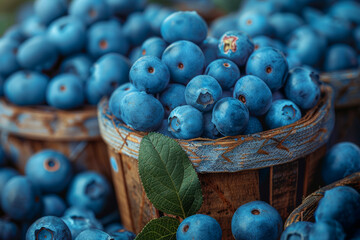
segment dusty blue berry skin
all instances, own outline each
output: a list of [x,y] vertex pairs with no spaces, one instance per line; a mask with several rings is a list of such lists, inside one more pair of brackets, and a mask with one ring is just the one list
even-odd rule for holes
[[276,1],[267,1],[257,0],[253,0],[251,1],[247,1],[242,8],[241,12],[250,11],[254,11],[254,10],[261,13],[266,16],[272,15],[273,14],[279,11],[279,7],[278,5],[279,3],[274,2]]
[[70,240],[72,239],[71,234],[69,229],[66,225],[60,218],[53,216],[46,216],[37,220],[31,225],[26,234],[26,240],[50,239],[57,240]]
[[21,221],[28,220],[32,220],[36,217],[41,214],[42,202],[40,193],[40,189],[33,184],[29,179],[24,176],[15,176],[6,183],[2,193],[1,205],[4,212],[13,219]]
[[5,38],[13,40],[13,41],[20,42],[24,41],[26,37],[25,36],[23,31],[22,26],[21,24],[16,24],[18,25],[14,25],[6,30],[2,37],[2,38],[6,39]]
[[18,62],[22,68],[26,69],[42,71],[43,70],[48,70],[52,68],[55,64],[58,58],[58,51],[55,45],[44,35],[39,35],[41,36],[36,36],[27,40],[23,43],[20,46],[17,54],[17,58]]
[[212,118],[212,122],[220,133],[225,136],[235,136],[243,133],[247,126],[249,119],[249,112],[246,106],[240,101],[234,98],[228,97],[223,98],[216,103],[213,109]]
[[251,75],[248,75],[241,78],[236,82],[233,93],[233,97],[239,100],[245,104],[248,109],[250,114],[256,116],[260,116],[264,114],[268,111],[271,106],[272,100],[272,94],[270,89],[263,80],[255,76]]
[[33,16],[27,19],[20,25],[23,38],[22,40],[24,40],[27,38],[29,38],[40,35],[44,35],[46,32],[47,28],[45,24],[41,23],[38,17],[37,16]]
[[345,240],[346,236],[346,234],[341,224],[336,221],[332,220],[328,221],[324,221],[316,222],[313,226],[308,237],[309,240]]
[[132,64],[136,62],[139,58],[143,56],[142,53],[141,47],[134,47],[136,48],[132,49],[129,55],[129,58]]
[[328,72],[344,70],[351,69],[358,67],[359,63],[358,63],[356,51],[351,47],[349,45],[343,44],[337,44],[330,47],[327,52],[325,58],[324,66],[324,70]]
[[91,209],[96,215],[102,212],[108,202],[111,192],[110,184],[108,182],[103,176],[95,172],[87,171],[88,172],[83,172],[76,175],[70,184],[67,194],[67,202],[72,206],[76,206]]
[[314,215],[316,222],[331,220],[337,221],[342,225],[345,230],[349,230],[353,228],[360,218],[360,194],[354,189],[350,187],[346,186],[340,186],[329,190],[325,192],[324,197],[320,201]]
[[326,185],[332,183],[356,172],[360,171],[360,148],[356,145],[350,142],[342,142],[333,146],[327,154],[324,159],[322,165],[322,173],[323,179]]
[[74,239],[83,231],[87,229],[98,229],[102,230],[102,226],[100,224],[100,226],[90,218],[84,217],[85,216],[72,215],[69,215],[62,217],[62,219],[69,229],[71,233],[72,239]]
[[259,36],[253,38],[254,47],[254,51],[255,51],[261,48],[268,47],[274,47],[274,40],[269,37],[263,35],[259,35]]
[[154,56],[144,56],[137,60],[132,66],[129,74],[130,82],[140,91],[144,91],[147,93],[154,94],[162,92],[168,84],[170,80],[170,75],[168,67],[158,58]]
[[327,44],[326,39],[323,35],[321,35],[309,26],[302,26],[294,31],[289,38],[287,46],[288,46],[288,53],[296,55],[301,61],[303,65],[307,65],[314,66],[320,62],[325,52]]
[[185,85],[194,77],[203,73],[205,65],[205,59],[204,55],[202,51],[198,46],[191,42],[187,41],[177,41],[172,44],[166,48],[162,56],[162,60],[168,67],[170,72],[171,80],[176,83],[180,83]]
[[4,76],[5,77],[13,73],[19,69],[20,67],[17,60],[17,53],[19,46],[19,42],[13,40],[9,38],[1,38],[0,41],[0,75]]
[[332,6],[329,10],[329,15],[339,19],[342,19],[350,22],[354,24],[360,24],[360,14],[359,16],[360,9],[360,5],[358,2],[354,1],[339,1],[332,5]]
[[210,240],[208,239],[217,240],[222,240],[222,231],[220,226],[218,222],[213,218],[209,216],[201,214],[197,214],[191,216],[187,218],[180,224],[176,233],[176,239],[179,240],[195,239],[202,240]]
[[170,112],[174,109],[179,106],[186,105],[185,95],[185,91],[186,87],[184,85],[180,84],[172,83],[174,84],[169,84],[165,90],[160,94],[160,101],[164,107],[166,117],[169,116]]
[[320,98],[321,93],[319,83],[319,75],[309,70],[304,68],[299,67],[297,68],[291,69],[287,77],[285,88],[285,94],[287,98],[295,103],[299,107],[304,110],[312,109],[318,102]]
[[228,59],[233,61],[239,66],[245,66],[248,59],[254,50],[254,44],[250,37],[246,33],[238,31],[228,31],[220,38],[218,48],[219,51],[218,54],[219,57]]
[[214,77],[219,83],[224,90],[228,90],[234,86],[236,81],[240,78],[240,71],[238,67],[235,63],[230,60],[226,59],[217,59],[209,64],[205,71],[205,74]]
[[272,15],[269,19],[270,24],[271,24],[274,29],[274,32],[277,39],[281,39],[282,41],[286,42],[288,37],[292,32],[293,31],[304,24],[304,22],[301,17],[295,14],[291,13],[277,13]]
[[74,218],[76,219],[77,217],[81,218],[85,218],[90,220],[92,224],[93,225],[94,225],[96,229],[98,229],[102,230],[103,228],[102,224],[97,220],[93,211],[85,208],[75,206],[68,208],[64,213],[64,214],[63,218],[68,217]]
[[243,134],[246,135],[252,134],[259,133],[263,131],[263,127],[261,123],[258,118],[251,116],[250,115],[247,127],[244,132]]
[[256,51],[250,56],[246,66],[246,75],[253,75],[258,77],[264,81],[269,87],[273,91],[280,89],[285,83],[287,74],[289,70],[287,61],[283,53],[276,49],[269,47],[265,47],[267,48],[262,48]]
[[283,100],[277,100],[273,102],[270,108],[265,117],[265,122],[267,126],[269,129],[273,129],[285,126],[293,123],[297,121],[301,118],[301,111],[297,105],[291,101],[289,100],[281,99]]
[[158,129],[160,126],[164,117],[164,108],[158,99],[157,99],[151,95],[144,92],[139,92],[135,91],[128,94],[123,97],[120,103],[121,118],[125,124],[134,129],[138,131],[152,131]]
[[79,234],[74,240],[112,240],[113,238],[108,234],[100,230],[96,229],[87,229]]
[[301,221],[292,224],[284,230],[284,231],[281,236],[280,240],[287,240],[308,239],[310,232],[314,225],[314,223],[310,222]]
[[2,219],[0,219],[0,239],[9,240],[19,240],[20,238],[19,230],[18,226],[14,223],[8,220]]
[[11,102],[17,105],[21,106],[36,105],[40,105],[45,103],[46,99],[46,91],[48,83],[48,78],[44,75],[40,73],[32,71],[19,71],[10,76],[4,83],[4,94],[7,99]]
[[91,26],[88,31],[87,38],[87,50],[90,55],[95,59],[96,59],[108,53],[113,53],[126,54],[129,48],[129,44],[124,32],[123,28],[118,21],[113,19],[114,20],[104,21],[98,22]]
[[109,107],[114,116],[120,120],[121,120],[121,113],[120,104],[123,97],[127,94],[134,91],[139,91],[130,83],[124,83],[124,84],[117,88],[112,94],[109,100]]
[[5,167],[4,168],[0,168],[0,201],[1,199],[3,194],[4,188],[7,182],[12,178],[19,175],[19,172],[16,170],[11,168]]
[[269,20],[266,16],[257,11],[249,11],[241,14],[240,15],[238,22],[238,29],[247,33],[252,37],[258,36],[261,35],[271,36],[273,34],[274,30],[272,26],[271,24],[270,26]]
[[62,74],[57,76],[53,79],[52,79],[48,86],[46,96],[47,101],[49,105],[54,107],[60,109],[66,110],[73,109],[80,107],[84,104],[85,100],[85,91],[83,83],[81,79],[76,76],[72,74]]
[[69,9],[69,15],[73,16],[80,19],[80,20],[84,22],[84,24],[88,26],[98,21],[105,20],[110,17],[110,10],[109,6],[106,2],[106,0],[75,0],[71,2]]
[[120,231],[118,232],[109,232],[109,233],[114,240],[134,240],[136,237],[137,236],[133,233],[129,231]]
[[212,139],[216,139],[224,136],[216,129],[216,128],[213,122],[212,124],[212,112],[207,112],[203,114],[204,122],[204,126],[203,137]]
[[90,74],[90,69],[93,63],[89,56],[88,56],[84,54],[77,54],[79,55],[72,56],[64,60],[61,65],[60,70],[61,73],[68,73],[76,75],[78,77],[83,80],[83,82],[87,81]]
[[222,89],[220,85],[215,78],[208,75],[199,75],[192,79],[187,85],[185,91],[185,99],[188,105],[192,106],[203,112],[206,112],[211,110],[217,101],[221,98],[222,94]]
[[119,86],[125,83],[129,82],[129,78],[130,62],[127,58],[119,54],[115,53],[109,53],[100,58],[92,67],[89,81],[86,90],[87,99],[90,104],[96,105],[103,96],[110,96],[115,89]]
[[113,14],[123,16],[125,16],[141,8],[145,1],[143,0],[127,1],[129,0],[106,0],[106,1],[110,8]]
[[289,69],[292,69],[297,67],[301,67],[303,66],[301,61],[299,57],[296,54],[292,53],[291,53],[286,56],[286,58],[288,63]]
[[161,5],[153,4],[149,4],[147,8],[145,9],[144,14],[147,20],[150,24],[152,30],[156,35],[160,36],[161,34],[161,26],[163,21],[174,12],[174,10],[169,8],[163,7]]
[[31,182],[44,192],[51,193],[58,193],[62,191],[67,187],[71,180],[73,172],[70,160],[66,156],[59,152],[52,150],[44,150],[31,156],[26,164],[25,169],[25,173]]
[[167,43],[162,39],[158,37],[152,37],[143,42],[142,46],[141,47],[141,55],[144,56],[154,56],[158,58],[161,58],[163,53],[167,46]]
[[54,20],[66,14],[67,13],[68,5],[68,1],[66,0],[55,0],[51,1],[45,0],[36,0],[34,4],[34,10],[40,21],[46,25],[50,23]]
[[67,16],[58,19],[51,24],[48,29],[47,35],[49,39],[57,48],[60,53],[65,56],[77,53],[81,51],[84,48],[86,39],[86,27],[79,19],[72,17]]
[[238,208],[234,214],[232,218],[231,227],[232,233],[236,240],[259,239],[275,240],[279,238],[281,234],[283,227],[283,223],[281,217],[275,208],[268,204],[262,201],[254,201],[243,205]]
[[238,22],[238,15],[236,14],[229,14],[222,17],[220,17],[216,19],[211,23],[210,28],[210,35],[215,38],[218,39],[220,39],[222,35],[228,31],[230,31],[236,29],[237,29],[238,25],[237,20]]
[[123,30],[126,37],[129,43],[133,46],[141,46],[144,41],[153,34],[152,33],[152,32],[150,24],[142,13],[136,12],[137,13],[133,13],[128,17],[126,22],[125,22]]
[[163,38],[166,42],[171,43],[181,40],[185,40],[190,41],[196,44],[199,44],[205,40],[207,36],[207,25],[203,18],[198,15],[196,11],[179,11],[172,14],[166,18],[163,22],[161,26],[161,34]]
[[218,39],[213,37],[208,37],[199,45],[204,54],[205,58],[205,66],[207,66],[212,62],[217,59],[218,49]]
[[65,211],[67,207],[66,204],[63,199],[59,196],[54,194],[49,194],[51,195],[47,195],[43,196],[43,207],[42,216],[52,216],[61,217]]
[[203,124],[203,116],[201,112],[195,108],[189,105],[184,105],[175,108],[170,114],[168,118],[168,129],[175,138],[182,139],[190,139],[199,137],[202,135],[204,127]]

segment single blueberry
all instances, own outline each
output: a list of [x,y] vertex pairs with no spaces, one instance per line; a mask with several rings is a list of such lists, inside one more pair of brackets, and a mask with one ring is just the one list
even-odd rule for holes
[[[38,17],[36,16],[32,16],[23,22],[22,22],[20,26],[22,35],[23,35],[23,38],[31,38],[35,36],[44,35],[45,35],[47,28],[45,24],[41,23]],[[26,39],[21,39],[24,40]]]
[[330,47],[327,51],[325,58],[324,66],[324,70],[328,72],[344,70],[357,68],[359,65],[356,52],[351,46],[344,44],[335,44]]
[[160,36],[161,34],[161,26],[163,21],[174,12],[174,10],[169,8],[163,7],[159,5],[153,4],[149,4],[144,13],[145,17],[150,25],[152,30],[155,34]]
[[53,216],[46,216],[37,220],[31,225],[26,234],[26,240],[37,240],[41,239],[43,240],[47,239],[56,240],[70,240],[72,239],[71,234],[69,229],[66,225],[60,218]]
[[7,240],[19,240],[20,238],[20,233],[18,226],[14,223],[8,220],[2,219],[0,219],[0,239]]
[[146,39],[152,35],[152,30],[150,24],[147,20],[143,14],[144,13],[135,12],[128,16],[127,20],[124,25],[123,31],[129,43],[133,46],[141,46]]
[[85,82],[87,81],[90,74],[90,69],[93,64],[92,60],[87,55],[83,54],[77,54],[79,55],[75,55],[68,58],[63,61],[60,67],[60,72],[63,73],[67,73],[74,74]]
[[238,29],[247,33],[252,37],[263,35],[269,36],[273,35],[274,30],[267,17],[263,14],[257,11],[248,11],[240,14],[238,22]]
[[301,17],[293,13],[277,13],[270,16],[269,21],[272,26],[274,29],[275,34],[276,38],[286,42],[290,34],[296,29],[304,24],[304,22]]
[[64,217],[73,217],[75,218],[79,217],[89,219],[95,227],[97,229],[103,229],[103,227],[101,223],[97,220],[93,211],[82,207],[74,206],[69,208],[64,212]]
[[222,240],[222,232],[221,228],[219,224],[215,219],[210,216],[205,215],[201,214],[197,214],[186,218],[184,220],[179,226],[176,233],[176,239],[179,240],[197,239],[198,240]]
[[53,1],[45,0],[36,0],[34,4],[34,10],[40,21],[46,25],[50,23],[54,20],[66,14],[68,9],[68,5],[69,1],[65,0],[51,0]]
[[285,229],[281,236],[280,240],[304,240],[309,238],[309,236],[310,232],[314,225],[314,223],[310,222],[301,221],[299,222],[293,223]]
[[355,1],[339,1],[335,3],[330,7],[329,11],[329,15],[332,16],[337,19],[341,19],[347,21],[348,21],[354,25],[359,25],[360,23],[360,14],[359,16],[360,8],[360,3]]
[[179,106],[186,105],[185,95],[185,91],[186,87],[184,85],[180,84],[172,83],[174,84],[169,84],[167,88],[160,94],[160,98],[159,99],[162,104],[164,107],[165,113],[165,117],[167,118],[172,110]]
[[336,221],[330,220],[332,221],[324,221],[316,222],[312,227],[308,237],[309,240],[345,240],[346,234],[341,224]]
[[98,21],[108,19],[111,13],[110,12],[110,8],[106,1],[107,0],[75,0],[71,2],[69,9],[69,15],[78,18],[82,21],[84,22],[84,24],[88,26]]
[[205,58],[205,66],[207,66],[212,62],[217,59],[218,49],[218,44],[219,42],[217,38],[212,37],[208,37],[199,45],[204,54]]
[[124,83],[124,84],[117,88],[112,94],[109,100],[109,108],[112,113],[117,119],[121,120],[121,113],[120,104],[123,97],[127,94],[134,91],[138,91],[137,90],[131,83]]
[[238,67],[235,63],[230,60],[226,59],[217,59],[209,64],[205,71],[205,74],[213,77],[218,81],[222,88],[222,89],[227,90],[231,89],[235,84],[235,83],[240,77],[240,71]]
[[[6,167],[2,167],[4,168],[0,168],[0,200],[2,199],[3,191],[4,193],[4,188],[7,182],[14,177],[20,175],[18,171],[14,169]],[[1,207],[1,203],[0,205]]]
[[254,47],[254,51],[255,51],[261,48],[268,47],[274,47],[274,40],[269,37],[262,35],[260,35],[253,38]]
[[163,53],[167,46],[167,44],[162,38],[156,37],[151,37],[144,41],[141,47],[141,55],[144,56],[154,56],[160,58],[161,58]]
[[269,129],[273,129],[289,125],[301,119],[301,111],[297,105],[291,101],[290,100],[280,99],[282,100],[277,100],[273,102],[269,110],[266,114],[265,118],[265,122],[267,126]]
[[51,195],[47,195],[43,196],[43,205],[42,216],[54,216],[59,217],[63,216],[64,213],[66,209],[66,204],[63,199],[59,196],[54,194],[49,194]]
[[220,39],[222,35],[229,31],[233,30],[238,28],[238,17],[236,13],[232,13],[218,18],[213,21],[210,26],[210,35],[217,39]]
[[263,127],[259,119],[255,117],[251,116],[250,115],[247,127],[244,132],[243,134],[246,135],[258,133],[263,131]]
[[20,67],[17,60],[17,54],[20,43],[9,38],[0,38],[0,75],[6,77],[18,70],[20,69]]

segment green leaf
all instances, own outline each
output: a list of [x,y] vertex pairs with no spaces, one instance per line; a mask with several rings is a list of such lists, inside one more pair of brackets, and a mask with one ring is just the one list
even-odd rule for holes
[[136,237],[135,240],[151,240],[155,239],[160,240],[176,240],[176,232],[180,224],[180,223],[177,219],[169,217],[162,217],[160,218],[151,220]]
[[183,219],[196,213],[200,208],[203,202],[200,182],[191,162],[186,153],[176,141],[159,133],[150,133],[142,139],[140,146],[138,168],[139,166],[139,174],[147,196],[153,205],[160,211],[183,218]]

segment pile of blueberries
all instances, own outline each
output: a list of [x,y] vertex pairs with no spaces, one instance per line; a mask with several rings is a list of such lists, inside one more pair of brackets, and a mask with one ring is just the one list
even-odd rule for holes
[[238,31],[228,31],[218,39],[208,36],[208,27],[204,20],[195,12],[174,12],[163,21],[160,29],[162,38],[158,37],[153,37],[146,40],[141,47],[141,56],[132,66],[129,73],[130,83],[125,83],[113,92],[109,102],[109,107],[114,116],[133,129],[140,131],[158,131],[166,135],[181,139],[188,139],[203,137],[212,139],[243,134],[254,134],[264,130],[282,127],[298,121],[306,111],[314,107],[318,102],[321,96],[319,77],[315,72],[308,68],[297,67],[289,70],[286,58],[282,51],[272,47],[266,47],[255,50],[255,45],[250,36],[244,32]]
[[91,171],[75,172],[69,159],[61,153],[51,150],[44,150],[33,155],[28,161],[25,168],[25,175],[21,175],[18,171],[8,166],[9,161],[5,157],[4,151],[0,149],[0,240],[18,240],[22,239],[31,240],[42,239],[73,240],[130,240],[135,238],[135,234],[125,230],[120,223],[112,187],[103,175]]
[[304,0],[300,1],[280,0],[248,0],[240,7],[238,12],[223,17],[218,19],[212,23],[211,28],[213,36],[219,37],[227,31],[236,29],[247,32],[253,39],[256,49],[264,47],[274,47],[281,50],[285,53],[290,68],[298,66],[307,66],[315,69],[321,72],[329,72],[356,69],[360,64],[360,2],[353,0],[348,0],[344,1],[336,0]]

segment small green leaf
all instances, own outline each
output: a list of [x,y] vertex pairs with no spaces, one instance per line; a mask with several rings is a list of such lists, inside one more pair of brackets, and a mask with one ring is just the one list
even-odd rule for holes
[[135,240],[155,240],[153,239],[162,240],[176,240],[176,232],[180,224],[180,223],[177,219],[169,217],[162,217],[160,218],[151,220],[136,237]]
[[196,213],[200,208],[202,204],[202,195],[200,182],[191,162],[186,153],[176,141],[159,133],[150,133],[142,139],[140,146],[138,168],[139,166],[139,174],[147,196],[153,205],[159,210],[172,215],[179,216],[183,219]]

